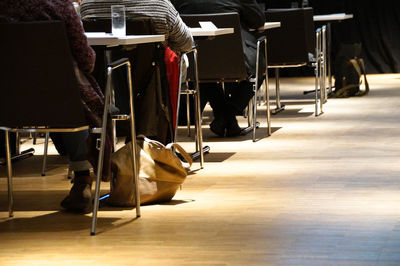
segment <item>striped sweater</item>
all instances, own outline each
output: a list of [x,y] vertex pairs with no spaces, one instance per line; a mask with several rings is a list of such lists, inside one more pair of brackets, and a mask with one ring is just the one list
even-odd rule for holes
[[149,17],[153,20],[156,33],[165,35],[166,43],[170,48],[176,52],[187,52],[192,48],[193,42],[192,36],[187,26],[183,22],[178,13],[169,0],[83,0],[80,7],[80,11],[82,19],[99,18],[110,18],[111,9],[111,5],[124,5],[126,9],[126,18],[132,17],[136,18]]

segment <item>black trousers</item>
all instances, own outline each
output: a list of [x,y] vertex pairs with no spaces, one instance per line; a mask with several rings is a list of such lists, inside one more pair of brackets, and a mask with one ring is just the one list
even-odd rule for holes
[[242,114],[243,110],[248,106],[249,100],[254,96],[253,85],[247,81],[243,81],[238,83],[225,83],[225,92],[222,88],[222,84],[212,83],[200,83],[200,90],[201,110],[203,110],[208,101],[213,110],[214,117],[224,116],[223,115],[227,110],[236,114]]

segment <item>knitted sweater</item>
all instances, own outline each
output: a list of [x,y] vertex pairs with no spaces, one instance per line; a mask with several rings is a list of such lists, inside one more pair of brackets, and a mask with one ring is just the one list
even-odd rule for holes
[[36,21],[59,20],[64,22],[72,54],[81,70],[86,73],[90,73],[93,69],[95,61],[95,54],[91,47],[88,45],[87,40],[84,34],[83,27],[81,26],[80,19],[70,1],[62,0],[0,0],[0,21],[10,22],[29,21]]
[[170,48],[176,52],[187,52],[192,48],[193,42],[192,36],[187,26],[183,22],[178,13],[169,0],[83,0],[80,9],[82,19],[99,18],[110,18],[111,9],[111,5],[124,5],[126,9],[126,17],[143,18],[150,17],[153,21],[156,33],[165,35],[166,43]]

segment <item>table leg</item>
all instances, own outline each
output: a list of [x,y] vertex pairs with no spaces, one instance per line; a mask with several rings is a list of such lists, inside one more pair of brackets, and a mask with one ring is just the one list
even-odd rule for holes
[[331,64],[331,24],[329,21],[327,24],[327,51],[326,58],[328,77],[328,93],[330,94],[332,91],[332,83]]

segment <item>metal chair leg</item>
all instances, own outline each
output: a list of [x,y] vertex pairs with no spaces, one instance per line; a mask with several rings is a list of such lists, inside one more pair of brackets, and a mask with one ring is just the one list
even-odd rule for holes
[[6,152],[7,170],[7,174],[8,194],[8,207],[9,217],[13,217],[14,202],[13,198],[13,194],[12,175],[11,154],[10,148],[9,137],[9,131],[5,131]]
[[102,127],[100,141],[100,149],[98,157],[98,161],[96,178],[95,193],[93,209],[92,220],[91,231],[91,235],[95,235],[96,231],[97,219],[97,215],[99,204],[100,190],[100,186],[102,174],[104,154],[105,145],[106,131],[107,121],[107,117],[110,101],[110,96],[111,78],[112,68],[108,66],[107,73],[107,82],[105,94],[103,119],[102,123]]
[[253,102],[253,106],[252,113],[253,111],[252,120],[252,124],[253,130],[252,139],[254,143],[256,140],[256,135],[257,121],[256,117],[257,118],[256,114],[257,112],[257,95],[256,97],[257,88],[258,87],[254,86],[255,90],[254,91],[254,96],[252,102]]
[[134,106],[133,99],[134,99],[132,82],[131,71],[131,66],[129,62],[127,64],[127,72],[129,85],[130,105],[130,121],[132,144],[132,163],[134,170],[134,175],[135,193],[136,213],[136,217],[141,217],[140,203],[139,179],[138,181],[139,174],[139,154],[137,154],[136,145],[136,138],[135,119]]
[[42,171],[41,175],[44,176],[46,175],[45,171],[46,171],[47,158],[48,150],[49,134],[49,132],[47,132],[45,136],[44,150],[43,154]]
[[192,136],[191,135],[190,128],[191,124],[190,113],[190,97],[189,99],[190,95],[188,94],[186,94],[186,106],[187,114],[186,112],[187,116],[187,127],[188,137]]
[[181,92],[182,82],[182,73],[183,59],[184,61],[183,56],[180,57],[179,72],[179,80],[177,98],[177,105],[175,117],[176,117],[174,128],[174,142],[178,141],[177,140],[178,129],[179,119],[180,101]]
[[320,74],[319,76],[321,65],[321,60],[320,56],[321,54],[321,46],[320,48],[321,40],[320,42],[321,34],[321,30],[319,27],[316,32],[316,48],[315,55],[316,53],[315,72],[315,116],[318,116],[318,94],[320,83]]
[[264,45],[265,53],[265,65],[266,63],[265,70],[265,77],[264,81],[265,87],[266,108],[268,129],[268,136],[271,136],[272,132],[271,125],[271,112],[270,107],[269,88],[269,84],[268,69],[268,65],[267,46],[267,37],[265,40],[265,47]]
[[280,93],[280,83],[279,68],[275,68],[275,79],[276,83],[275,87],[276,91],[276,107],[273,111],[272,109],[272,114],[276,114],[284,110],[285,108],[285,106],[281,104]]
[[328,95],[328,91],[326,87],[326,83],[327,67],[327,43],[326,30],[326,26],[323,26],[322,29],[322,63],[323,61],[322,66],[323,70],[321,74],[322,76],[322,85],[323,95],[323,99],[321,102],[321,112],[323,112],[323,105],[326,101],[327,102]]
[[195,105],[196,111],[195,109],[196,115],[195,113],[196,119],[196,133],[197,141],[198,145],[197,146],[200,153],[200,168],[203,168],[204,162],[204,155],[203,144],[202,129],[201,125],[202,125],[201,111],[200,102],[200,95],[199,84],[197,64],[197,51],[196,49],[193,50],[194,62],[195,80],[196,78],[195,85],[195,96],[194,94],[195,100]]

